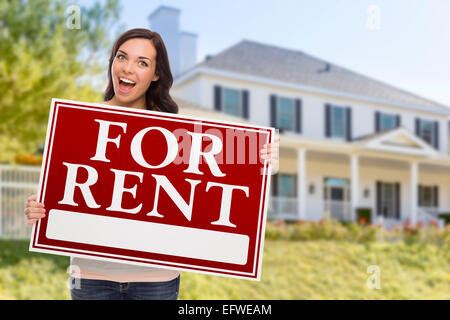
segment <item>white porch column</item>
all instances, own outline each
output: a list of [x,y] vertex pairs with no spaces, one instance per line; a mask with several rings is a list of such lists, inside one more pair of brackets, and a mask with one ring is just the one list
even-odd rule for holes
[[297,190],[298,212],[298,218],[301,220],[305,220],[306,216],[306,148],[299,148],[297,154]]
[[351,200],[351,204],[350,209],[351,207],[350,218],[353,221],[357,220],[356,219],[356,209],[359,205],[359,156],[356,154],[352,154],[351,157],[351,192],[350,196]]
[[411,162],[410,173],[411,178],[410,179],[410,185],[411,189],[410,190],[411,204],[410,221],[412,225],[415,225],[417,222],[418,199],[417,195],[418,183],[418,164],[415,160],[414,162]]

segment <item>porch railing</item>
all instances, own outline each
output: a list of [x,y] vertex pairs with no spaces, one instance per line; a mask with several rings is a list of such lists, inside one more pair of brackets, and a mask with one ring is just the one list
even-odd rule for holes
[[[326,217],[341,221],[352,221],[354,218],[351,213],[351,206],[349,202],[345,201],[320,201],[314,200],[312,201],[308,201],[308,206],[303,219],[308,220],[317,220]],[[287,197],[271,196],[270,198],[268,212],[268,220],[275,220],[280,219],[287,220],[299,220],[299,203],[297,198]],[[313,216],[308,208],[314,208],[314,212],[318,211],[322,213],[320,216]]]
[[432,222],[433,222],[437,223],[440,228],[443,228],[445,223],[443,219],[439,217],[439,215],[442,211],[443,210],[437,207],[419,207],[418,210],[418,221],[422,222],[424,225],[428,225]]
[[352,221],[355,219],[354,218],[351,211],[351,206],[350,202],[346,201],[339,201],[325,200],[324,203],[324,211],[325,215],[329,215],[329,217],[335,220],[342,221]]
[[269,197],[268,218],[270,220],[275,220],[279,219],[286,220],[299,220],[298,213],[298,202],[297,198],[284,197],[274,196]]

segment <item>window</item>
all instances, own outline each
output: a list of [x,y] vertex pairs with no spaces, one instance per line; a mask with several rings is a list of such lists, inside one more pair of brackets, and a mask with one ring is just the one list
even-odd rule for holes
[[328,104],[325,104],[325,137],[331,138],[344,139],[347,141],[352,141],[352,107],[346,107]]
[[239,90],[224,88],[223,91],[223,109],[224,113],[236,116],[242,116],[241,96],[241,92]]
[[278,122],[277,127],[281,129],[284,129],[294,131],[295,110],[294,109],[294,101],[293,99],[283,98],[279,98],[278,101],[278,107],[279,105],[278,112]]
[[345,119],[345,111],[344,107],[332,106],[331,111],[331,135],[332,137],[345,138],[346,134],[345,133],[346,124]]
[[377,132],[384,131],[400,127],[401,118],[399,114],[395,114],[384,113],[377,111],[375,113],[375,131]]
[[394,115],[386,114],[381,114],[380,117],[380,130],[382,131],[391,129],[396,127],[396,120]]
[[280,174],[279,177],[279,196],[284,197],[295,197],[295,180],[293,175]]
[[419,188],[419,206],[424,207],[437,207],[438,201],[438,187],[436,186],[426,186],[420,185]]
[[431,145],[434,145],[434,123],[431,121],[425,120],[421,120],[420,123],[420,128],[419,135],[420,137]]

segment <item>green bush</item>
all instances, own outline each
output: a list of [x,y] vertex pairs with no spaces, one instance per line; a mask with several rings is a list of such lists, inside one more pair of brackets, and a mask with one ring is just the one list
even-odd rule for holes
[[439,214],[440,219],[441,218],[445,220],[444,221],[445,225],[446,225],[450,224],[450,212],[446,212]]
[[356,211],[357,217],[357,221],[364,221],[369,223],[371,222],[372,210],[371,208],[357,208]]
[[301,221],[289,223],[283,221],[267,222],[265,235],[266,239],[277,240],[305,241],[312,240],[327,240],[346,241],[363,243],[381,241],[395,242],[402,241],[408,244],[418,243],[423,244],[436,244],[441,245],[445,244],[450,245],[450,225],[443,229],[440,229],[433,225],[426,227],[419,223],[413,227],[407,223],[390,230],[386,230],[382,226],[374,225],[367,223],[342,223],[338,221],[330,219],[324,219],[318,222],[312,221]]

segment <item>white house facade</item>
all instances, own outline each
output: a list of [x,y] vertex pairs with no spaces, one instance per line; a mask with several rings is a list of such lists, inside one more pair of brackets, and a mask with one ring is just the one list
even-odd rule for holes
[[279,171],[272,181],[271,217],[296,220],[319,220],[327,216],[342,220],[356,220],[358,208],[370,209],[373,223],[383,216],[384,223],[419,222],[439,221],[438,214],[450,212],[450,176],[449,129],[450,109],[445,106],[337,66],[300,52],[249,41],[242,42],[196,65],[176,78],[171,93],[177,97],[216,112],[216,117],[223,115],[231,116],[260,125],[277,127],[280,131],[280,158]]

